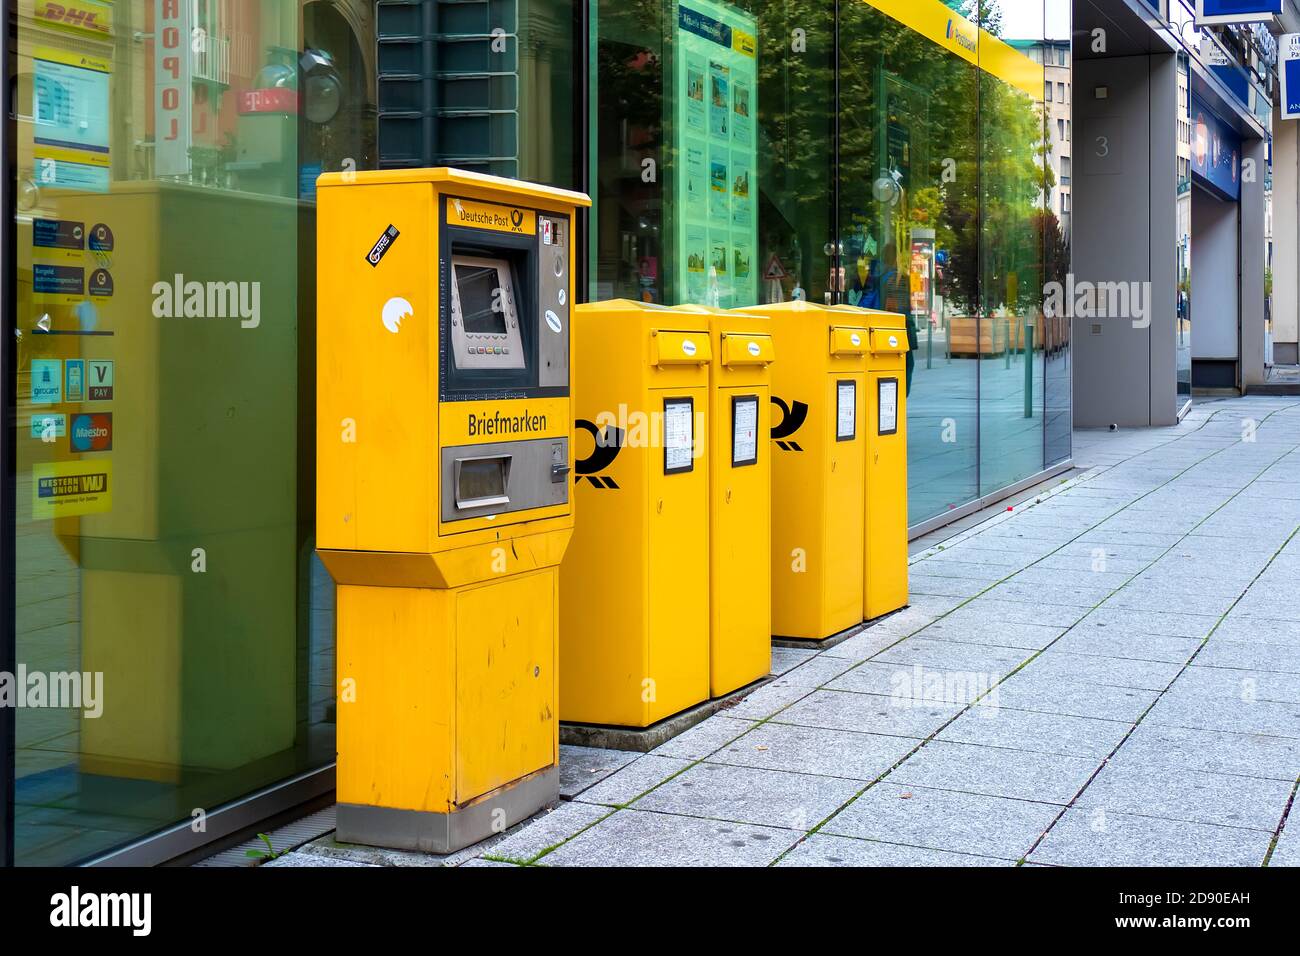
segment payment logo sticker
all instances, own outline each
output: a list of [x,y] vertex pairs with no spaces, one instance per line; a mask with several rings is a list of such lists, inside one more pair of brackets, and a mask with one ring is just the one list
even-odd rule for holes
[[54,404],[62,401],[62,361],[55,359],[33,359],[31,363],[31,403],[36,404]]
[[73,416],[70,437],[70,447],[75,452],[107,451],[112,449],[112,413],[87,413]]
[[46,463],[33,465],[33,490],[32,513],[35,519],[48,519],[57,517],[101,513],[111,510],[111,460],[106,458],[96,460]]
[[81,359],[68,359],[65,363],[65,400],[69,402],[79,402],[85,399],[85,361]]
[[111,400],[114,396],[114,362],[107,360],[89,360],[88,365],[88,375],[87,392],[89,401],[98,401]]

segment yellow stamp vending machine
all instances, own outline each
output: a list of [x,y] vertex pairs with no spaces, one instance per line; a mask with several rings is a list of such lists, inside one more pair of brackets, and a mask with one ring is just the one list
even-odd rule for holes
[[441,853],[469,845],[526,817],[558,796],[558,678],[559,566],[573,531],[570,323],[575,210],[590,201],[581,194],[450,169],[328,174],[318,180],[317,530],[319,555],[338,585],[338,839]]
[[720,698],[771,673],[771,521],[771,366],[776,357],[770,321],[764,317],[702,306],[681,306],[681,310],[702,312],[709,318],[711,349],[709,413],[713,424],[710,454],[710,694]]
[[857,315],[800,300],[783,303],[751,306],[739,311],[769,316],[779,361],[772,368],[772,545],[771,564],[773,636],[821,641],[861,623],[863,603],[865,435],[862,427],[868,345],[867,312]]
[[621,300],[579,305],[574,318],[576,419],[575,486],[582,516],[562,568],[560,713],[565,721],[643,728],[709,699],[709,368],[711,357],[709,322],[706,316]]

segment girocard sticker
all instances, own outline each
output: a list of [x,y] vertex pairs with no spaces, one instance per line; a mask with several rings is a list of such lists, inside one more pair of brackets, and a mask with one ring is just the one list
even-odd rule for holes
[[81,359],[67,359],[64,364],[65,374],[64,401],[71,402],[79,402],[85,400],[85,361]]
[[390,224],[376,241],[365,258],[373,268],[377,266],[400,234],[394,225]]
[[664,474],[673,474],[692,471],[694,458],[693,411],[693,399],[684,399],[665,399],[663,421],[664,463]]
[[878,435],[889,435],[896,434],[898,429],[898,394],[899,383],[896,378],[884,378],[879,381],[878,392]]
[[856,383],[852,381],[839,381],[837,385],[837,424],[836,437],[837,441],[848,441],[854,439],[856,432]]
[[66,435],[66,415],[59,413],[33,413],[31,417],[30,430],[31,438],[51,442]]
[[759,409],[757,396],[734,396],[732,400],[733,438],[732,467],[737,467],[756,464],[758,453],[758,415]]
[[57,359],[33,359],[31,363],[31,403],[36,404],[54,404],[62,401],[62,361]]
[[114,362],[109,360],[89,360],[87,364],[88,379],[87,384],[87,396],[90,401],[101,401],[114,399]]
[[77,452],[108,451],[112,449],[112,412],[100,412],[98,413],[85,413],[73,415],[70,430],[70,446],[72,451]]
[[111,510],[112,500],[112,461],[108,458],[90,460],[42,463],[32,466],[32,517],[38,520],[67,516],[101,513]]

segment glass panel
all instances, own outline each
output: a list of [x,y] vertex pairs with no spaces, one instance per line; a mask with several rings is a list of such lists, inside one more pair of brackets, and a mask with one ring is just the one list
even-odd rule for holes
[[[980,75],[980,317],[980,492],[987,495],[1042,470],[1044,460],[1043,399],[1044,349],[1047,333],[1043,307],[1044,240],[1049,231],[1044,206],[1057,177],[1047,162],[1045,110],[1070,106],[1063,70],[1051,66],[1049,75],[1023,51],[1042,43],[1043,9],[1040,2],[1001,6],[995,3],[981,4],[984,17],[979,39]],[[1050,82],[1057,92],[1049,108],[1037,94]]]
[[596,127],[593,299],[623,297],[668,304],[690,301],[727,307],[807,296],[820,301],[829,289],[833,156],[833,7],[813,12],[794,2],[684,2],[630,4],[593,0],[597,45],[593,95]]
[[1191,102],[1188,54],[1179,52],[1178,57],[1178,96],[1176,105],[1178,132],[1177,155],[1177,245],[1176,254],[1177,276],[1176,316],[1177,322],[1176,345],[1176,386],[1180,404],[1190,400],[1192,363],[1191,338],[1192,304],[1191,300],[1192,186],[1191,174],[1193,139],[1193,130],[1190,110]]
[[311,533],[314,243],[313,184],[320,171],[371,166],[374,155],[373,50],[370,3],[121,0],[95,3],[96,21],[73,28],[19,14],[17,25],[17,381],[17,649],[20,666],[51,681],[45,705],[17,710],[16,857],[23,864],[74,862],[333,759],[333,587],[314,557]]
[[976,109],[978,88],[977,67],[963,56],[867,4],[857,3],[841,7],[841,182],[840,227],[846,274],[845,302],[906,314],[913,352],[908,357],[908,434],[909,520],[913,525],[972,500],[977,495],[978,395],[974,307],[977,300],[978,185]]
[[[1072,186],[1071,175],[1071,106],[1055,104],[1044,108],[1048,152],[1045,164],[1048,170],[1059,170],[1053,188],[1050,173],[1043,213],[1040,220],[1044,283],[1066,283],[1070,267]],[[1050,467],[1071,457],[1073,428],[1071,350],[1071,320],[1069,315],[1044,318],[1044,465]],[[1043,55],[1040,59],[1045,65],[1045,79],[1063,75],[1067,87],[1071,88],[1071,0],[1046,0],[1044,6]]]

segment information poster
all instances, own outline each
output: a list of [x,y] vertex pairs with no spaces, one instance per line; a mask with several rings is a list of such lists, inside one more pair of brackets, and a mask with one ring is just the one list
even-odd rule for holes
[[676,86],[674,207],[677,211],[675,293],[677,301],[728,307],[757,303],[758,274],[754,261],[757,238],[757,184],[755,180],[757,149],[757,44],[755,19],[727,4],[692,0],[677,6],[676,53]]
[[837,383],[837,441],[852,441],[856,435],[856,383],[852,381],[842,381]]
[[36,48],[33,58],[33,98],[32,109],[37,181],[43,188],[67,188],[106,193],[109,183],[110,151],[109,118],[110,64],[107,59],[50,48]]
[[694,420],[692,399],[665,400],[663,422],[663,440],[665,452],[664,465],[664,474],[676,474],[693,470],[694,454],[694,437],[693,430]]

